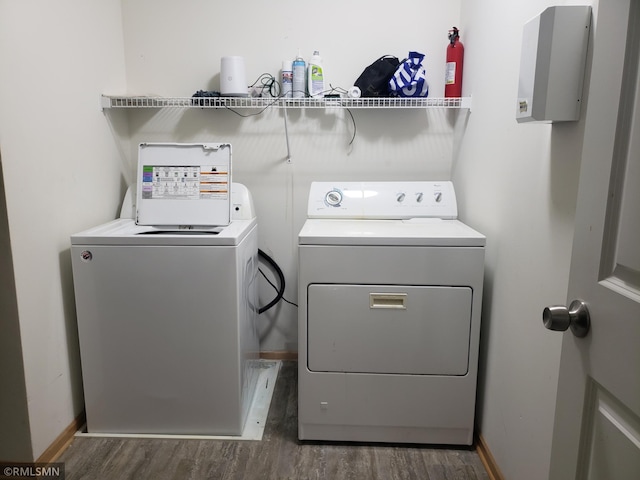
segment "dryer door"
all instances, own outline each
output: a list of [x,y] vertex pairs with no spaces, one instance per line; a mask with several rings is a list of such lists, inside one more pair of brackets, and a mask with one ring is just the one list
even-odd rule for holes
[[369,373],[443,375],[466,375],[468,368],[471,317],[472,291],[471,287],[322,284],[311,284],[308,288],[308,367],[310,371]]

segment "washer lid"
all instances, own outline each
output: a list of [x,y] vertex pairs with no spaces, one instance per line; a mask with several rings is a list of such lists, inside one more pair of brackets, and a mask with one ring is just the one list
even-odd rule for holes
[[140,225],[154,225],[217,226],[228,225],[231,221],[231,145],[227,143],[141,143],[139,147],[137,181],[136,223]]
[[299,245],[366,245],[399,246],[466,246],[484,247],[486,243],[486,237],[458,220],[445,220],[437,218],[418,218],[403,220],[380,220],[330,219],[307,219],[299,234]]
[[183,246],[187,245],[202,246],[237,246],[258,223],[255,217],[249,220],[235,220],[229,225],[225,227],[217,227],[194,229],[177,229],[169,227],[136,225],[134,219],[118,219],[78,233],[71,236],[71,245],[115,245],[156,246]]

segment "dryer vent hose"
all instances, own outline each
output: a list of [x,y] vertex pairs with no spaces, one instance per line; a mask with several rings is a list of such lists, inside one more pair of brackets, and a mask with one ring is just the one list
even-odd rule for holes
[[268,310],[277,304],[282,298],[284,294],[285,288],[285,280],[283,272],[274,260],[262,250],[258,248],[258,253],[260,258],[264,260],[273,270],[277,275],[279,279],[279,286],[276,297],[263,307],[259,308],[258,313],[260,314]]

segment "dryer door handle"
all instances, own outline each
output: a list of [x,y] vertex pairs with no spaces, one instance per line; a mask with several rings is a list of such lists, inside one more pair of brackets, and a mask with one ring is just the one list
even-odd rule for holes
[[369,293],[370,303],[370,309],[406,309],[406,301],[408,294],[404,293]]

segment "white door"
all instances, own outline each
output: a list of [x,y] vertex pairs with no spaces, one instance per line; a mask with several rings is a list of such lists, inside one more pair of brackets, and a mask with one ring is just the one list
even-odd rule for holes
[[[564,333],[553,439],[550,479],[555,480],[586,479],[597,480],[640,479],[640,88],[638,74],[640,43],[640,0],[601,0],[594,11],[593,61],[588,88],[588,99],[568,299],[570,304],[575,298],[585,301],[590,315],[590,331],[583,339],[571,334],[571,330]],[[561,322],[568,317],[566,313],[544,309],[549,321]]]

